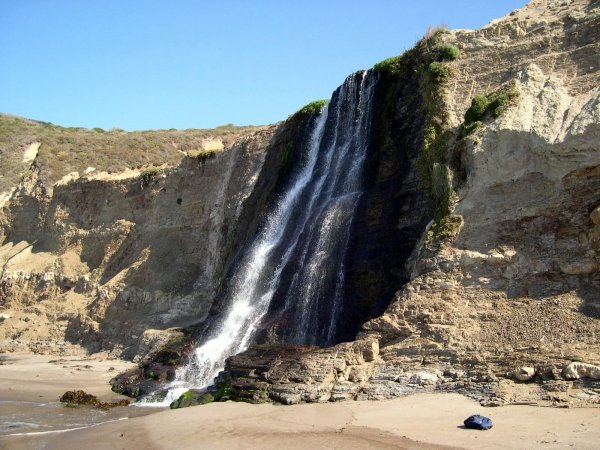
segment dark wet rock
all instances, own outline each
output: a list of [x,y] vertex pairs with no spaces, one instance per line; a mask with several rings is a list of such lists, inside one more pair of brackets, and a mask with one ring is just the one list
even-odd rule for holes
[[126,406],[129,404],[129,400],[125,399],[113,402],[103,402],[93,395],[81,390],[74,391],[67,391],[60,397],[60,401],[70,407],[81,406],[89,406],[97,408],[105,409],[118,406]]
[[210,392],[202,391],[188,390],[181,395],[178,399],[174,401],[170,404],[170,408],[173,409],[202,405],[214,402],[215,398]]
[[109,381],[113,391],[134,398],[138,398],[158,390],[166,384],[174,379],[177,367],[184,362],[187,354],[192,347],[190,345],[190,337],[191,331],[187,330],[170,340],[158,350],[146,356],[138,367],[118,375]]

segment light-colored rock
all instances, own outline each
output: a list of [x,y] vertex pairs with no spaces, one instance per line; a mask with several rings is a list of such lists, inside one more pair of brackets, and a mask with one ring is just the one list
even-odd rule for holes
[[598,270],[598,264],[595,260],[589,259],[577,259],[579,260],[566,261],[562,261],[559,263],[561,271],[566,274],[573,275],[588,274],[592,274]]
[[26,164],[30,164],[34,161],[37,156],[39,149],[41,145],[41,142],[32,142],[27,148],[24,152],[23,157],[23,163]]
[[596,380],[600,379],[600,366],[579,362],[572,362],[562,370],[562,375],[565,379],[572,380],[576,380],[582,378],[587,378]]
[[441,381],[439,376],[435,373],[430,372],[426,371],[420,371],[416,373],[411,375],[409,379],[409,384],[415,384],[421,386],[437,385]]
[[[139,339],[138,349],[133,359],[134,362],[139,362],[146,356],[148,356],[165,346],[170,341],[183,337],[183,334],[178,330],[174,329],[161,330],[149,329],[144,331]],[[137,338],[136,336],[132,336],[132,338]]]
[[512,374],[513,378],[519,381],[528,381],[532,379],[534,377],[535,373],[535,368],[531,367],[522,367],[512,372]]
[[55,186],[64,186],[73,181],[79,178],[79,173],[77,172],[71,172],[63,177],[58,181],[56,182]]

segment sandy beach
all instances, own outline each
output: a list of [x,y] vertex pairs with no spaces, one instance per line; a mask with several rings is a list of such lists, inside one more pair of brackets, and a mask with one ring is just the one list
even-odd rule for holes
[[95,357],[76,356],[66,357],[39,355],[28,353],[5,353],[0,355],[0,400],[37,401],[56,401],[65,391],[70,390],[82,389],[89,393],[97,396],[102,400],[107,401],[123,397],[112,392],[108,383],[110,379],[120,372],[133,368],[135,364],[121,360]]
[[[475,402],[457,394],[421,394],[392,400],[375,402],[348,402],[286,406],[266,404],[261,405],[227,402],[176,410],[154,410],[146,408],[128,407],[133,412],[128,419],[116,420],[87,428],[64,432],[0,437],[0,449],[82,449],[93,445],[93,449],[184,449],[203,448],[220,449],[253,448],[271,449],[332,448],[356,449],[363,448],[404,448],[408,449],[437,448],[499,449],[504,448],[563,448],[594,449],[600,441],[600,409],[557,409],[526,406],[510,406],[495,408],[483,408]],[[10,356],[0,368],[0,388],[3,400],[38,401],[42,397],[54,401],[67,389],[84,389],[106,400],[115,398],[107,383],[116,371],[131,367],[130,362],[65,358],[58,362],[47,356],[21,354]],[[492,418],[495,427],[488,431],[465,430],[461,421],[476,412]]]

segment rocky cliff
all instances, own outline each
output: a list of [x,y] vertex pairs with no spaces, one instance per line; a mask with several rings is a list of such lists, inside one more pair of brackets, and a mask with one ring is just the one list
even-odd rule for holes
[[[98,150],[139,152],[134,134],[118,132],[104,133],[82,130],[61,130],[47,125],[41,126],[15,118],[3,117],[4,121],[24,134],[33,126],[37,144],[24,143],[21,149],[35,145],[39,150],[25,167],[18,185],[7,190],[0,218],[2,265],[0,299],[4,320],[0,326],[3,350],[24,349],[47,352],[73,352],[81,345],[89,352],[108,351],[127,358],[145,354],[172,336],[181,337],[169,329],[203,321],[209,313],[226,267],[233,255],[232,248],[238,244],[233,232],[243,211],[243,203],[252,193],[257,177],[264,165],[267,146],[275,127],[234,131],[233,133],[207,132],[181,136],[181,132],[156,132],[158,138],[170,143],[161,152],[177,153],[160,166],[150,165],[110,173],[93,168],[62,175],[70,167],[47,167],[48,153],[55,151],[56,139],[103,147]],[[136,137],[147,146],[153,139]]]
[[440,35],[443,42],[460,48],[460,58],[445,64],[447,76],[437,97],[444,106],[424,103],[430,114],[442,119],[432,127],[436,145],[442,142],[444,157],[438,161],[449,166],[450,215],[437,215],[407,264],[412,268],[411,280],[401,289],[383,315],[366,323],[357,341],[325,349],[306,349],[290,357],[281,349],[258,347],[228,360],[233,392],[245,399],[266,396],[287,403],[337,400],[342,398],[381,399],[427,389],[458,390],[492,405],[525,402],[555,405],[589,405],[598,403],[600,350],[598,346],[600,299],[598,267],[600,136],[599,78],[600,44],[600,5],[593,1],[536,1],[478,31],[456,31]]
[[[489,404],[528,402],[561,405],[598,404],[600,385],[599,311],[600,191],[600,4],[586,0],[537,0],[477,31],[433,30],[409,52],[378,64],[363,185],[345,259],[343,319],[336,340],[343,343],[327,348],[280,345],[277,341],[277,301],[259,339],[264,343],[229,359],[219,387],[240,400],[284,402],[387,398],[425,389],[458,390]],[[156,365],[177,363],[186,343],[202,335],[202,328],[221,313],[220,291],[289,176],[304,163],[300,150],[316,113],[307,109],[277,126],[238,130],[225,137],[214,132],[174,132],[144,137],[111,131],[75,138],[64,131],[43,134],[30,123],[3,127],[3,152],[13,159],[2,180],[0,305],[4,319],[0,326],[3,350],[30,348],[37,351],[72,352],[82,345],[89,351],[108,351],[124,357],[146,358],[140,376],[156,378]],[[143,147],[155,161],[128,160],[102,174],[106,160],[100,159],[96,170],[89,170],[81,151],[92,144],[114,150]],[[61,151],[71,163],[56,168]],[[176,349],[174,362],[159,349]],[[126,391],[130,379],[116,381]]]

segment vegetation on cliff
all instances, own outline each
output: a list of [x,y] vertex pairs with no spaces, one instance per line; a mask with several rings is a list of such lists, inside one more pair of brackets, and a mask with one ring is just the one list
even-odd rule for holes
[[63,127],[46,122],[41,122],[4,114],[0,114],[0,193],[18,184],[23,174],[30,167],[23,164],[23,152],[31,144],[37,141],[41,144],[35,161],[41,180],[50,186],[67,174],[73,172],[83,173],[89,166],[99,171],[114,173],[126,170],[166,164],[172,166],[178,164],[186,154],[192,154],[203,150],[205,142],[219,140],[226,144],[243,135],[257,129],[256,127],[239,127],[227,125],[213,129],[136,131],[126,132],[117,128],[110,130]]
[[488,117],[492,117],[496,118],[502,115],[508,107],[515,103],[520,93],[514,80],[496,90],[486,95],[478,95],[473,98],[471,105],[464,115],[464,122],[461,129],[459,137],[463,137],[469,134],[482,125],[484,120]]
[[446,31],[443,27],[431,30],[416,46],[422,52],[423,62],[419,75],[420,85],[427,116],[419,161],[419,168],[423,185],[431,197],[435,208],[434,221],[436,225],[435,229],[439,228],[451,211],[457,195],[454,190],[454,174],[448,158],[449,130],[449,117],[444,98],[444,89],[453,73],[452,67],[450,63],[460,55],[458,48],[452,44],[441,42]]
[[155,179],[159,172],[159,170],[153,167],[150,168],[145,170],[140,174],[140,178],[141,186],[144,187],[148,185]]
[[386,59],[376,64],[374,70],[387,78],[398,79],[408,67],[416,66],[422,106],[426,113],[421,149],[418,161],[418,166],[422,185],[428,194],[434,206],[434,224],[429,233],[429,240],[436,238],[447,238],[455,234],[457,224],[461,223],[460,218],[450,216],[456,197],[455,188],[456,180],[450,150],[451,135],[448,112],[444,97],[444,91],[454,73],[452,62],[460,57],[460,50],[455,44],[446,41],[447,29],[443,27],[430,28],[425,36],[410,50],[399,56]]
[[303,115],[317,114],[321,113],[328,101],[328,99],[319,99],[321,100],[316,100],[309,103],[300,109],[296,114],[305,114]]

